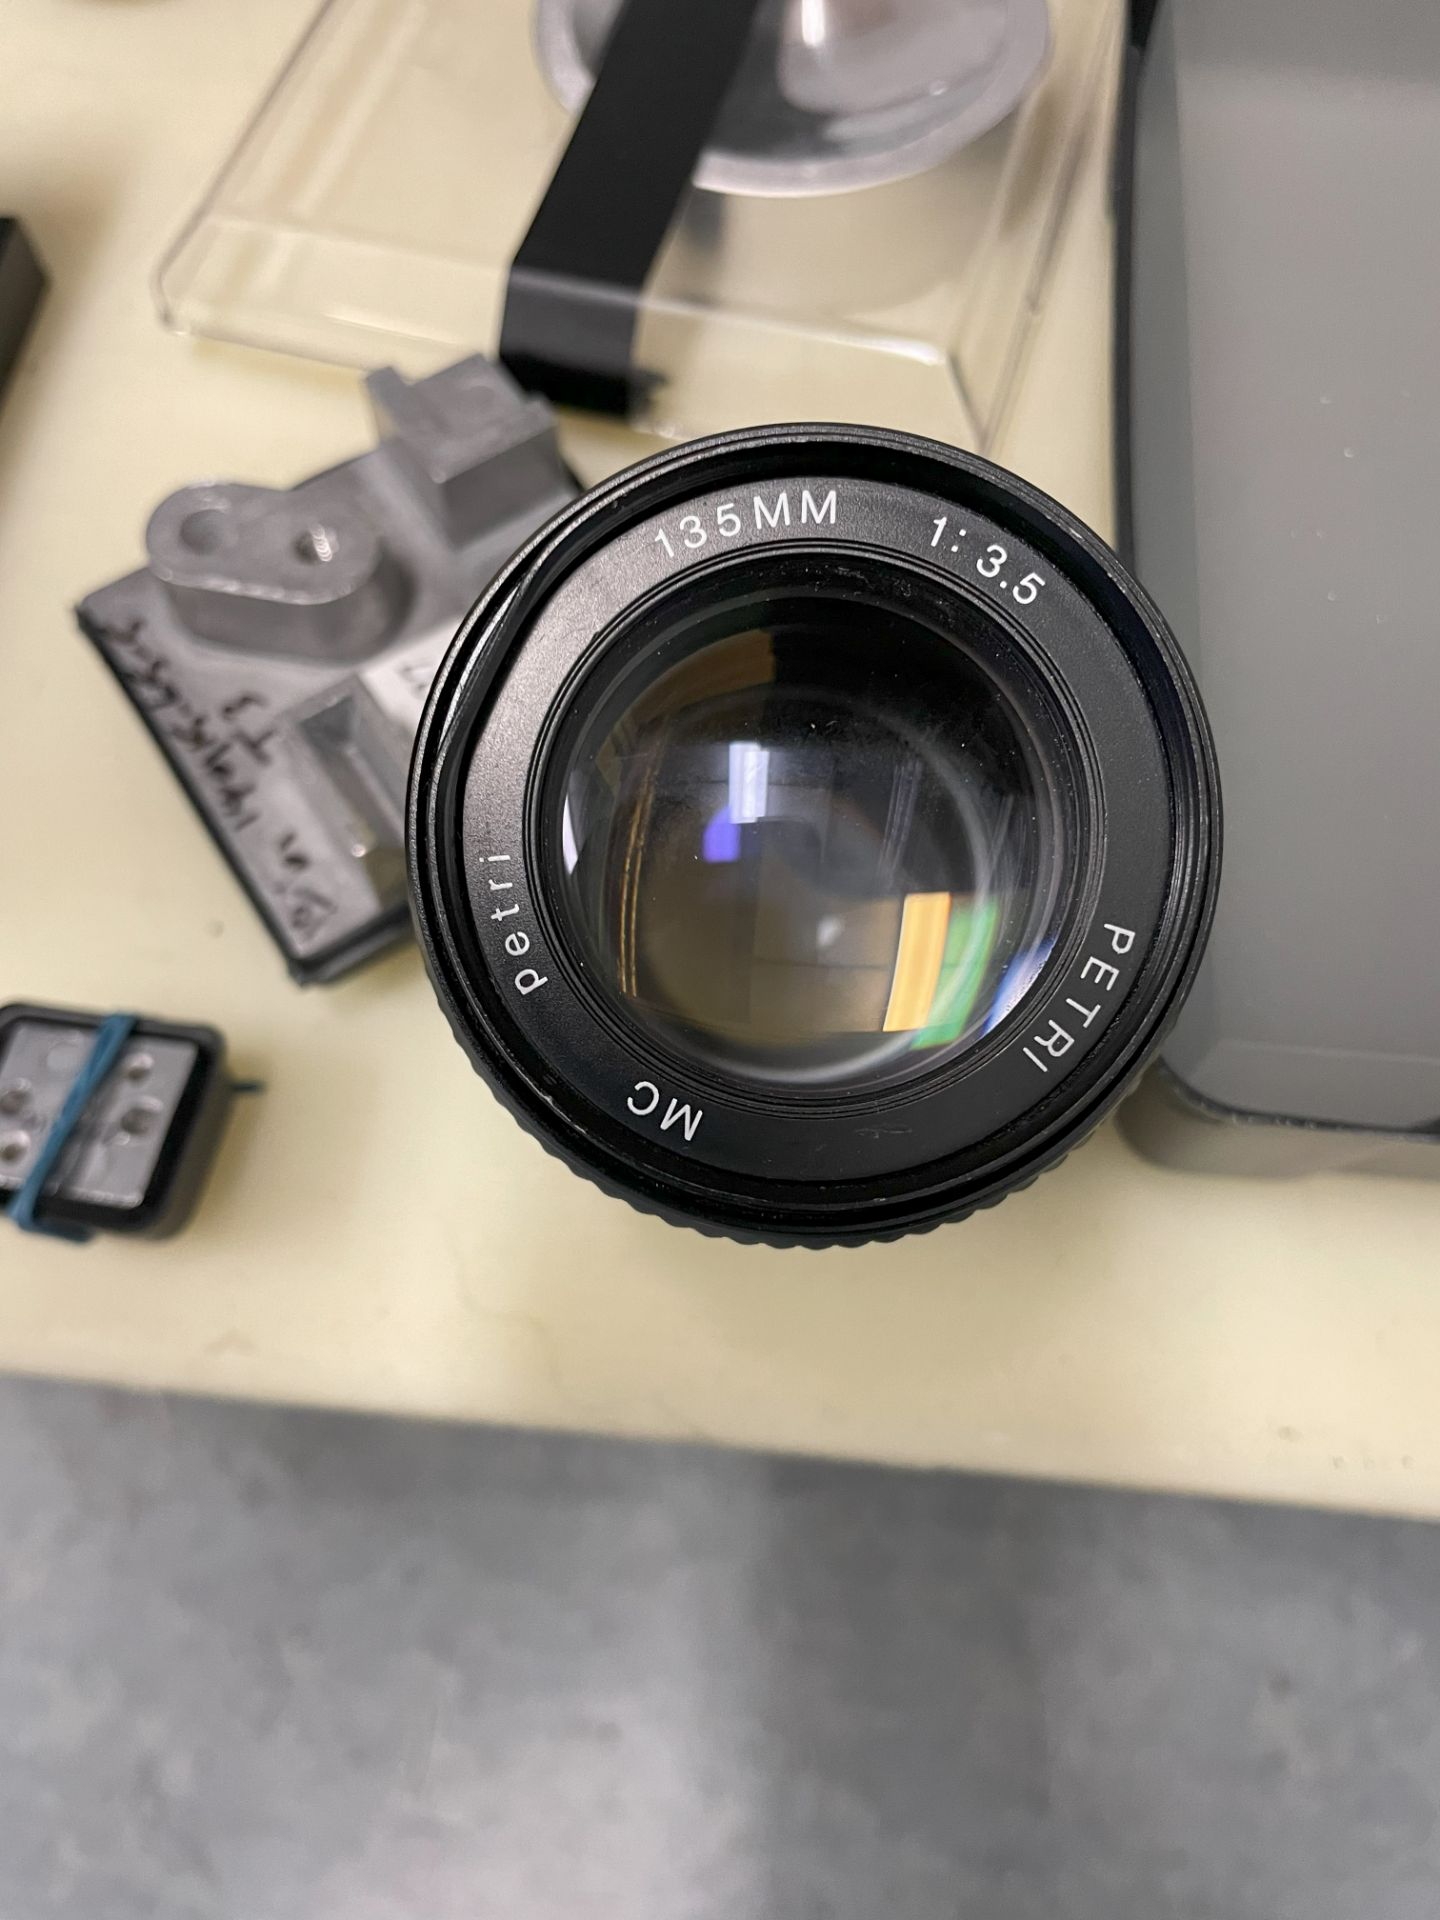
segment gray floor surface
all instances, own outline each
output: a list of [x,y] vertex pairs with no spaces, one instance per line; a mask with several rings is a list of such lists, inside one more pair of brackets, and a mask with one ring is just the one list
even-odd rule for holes
[[753,1920],[1432,1920],[1440,1910],[1440,1530],[1416,1525],[661,1448],[140,1398],[91,1389],[0,1381],[0,1920]]

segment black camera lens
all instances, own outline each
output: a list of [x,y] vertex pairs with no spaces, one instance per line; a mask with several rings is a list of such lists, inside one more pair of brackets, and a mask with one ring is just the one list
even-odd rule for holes
[[417,921],[431,976],[462,1045],[518,1117],[578,1170],[643,1207],[712,1231],[787,1244],[856,1241],[927,1227],[998,1198],[1062,1156],[1118,1099],[1161,1037],[1194,971],[1213,902],[1220,836],[1213,752],[1190,678],[1159,616],[1105,547],[1052,501],[984,462],[923,441],[868,429],[797,426],[719,437],[646,462],[574,503],[520,554],[467,619],[433,687],[411,771],[409,859]]

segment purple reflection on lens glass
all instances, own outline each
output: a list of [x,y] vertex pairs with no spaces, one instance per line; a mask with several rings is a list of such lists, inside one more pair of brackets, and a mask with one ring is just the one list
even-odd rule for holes
[[1033,984],[1053,949],[1054,940],[1047,940],[1018,953],[1003,973],[983,1030],[987,1034],[1000,1024]]
[[714,864],[735,862],[740,858],[741,841],[740,826],[733,820],[728,806],[722,806],[706,825],[702,839],[702,857],[706,862]]

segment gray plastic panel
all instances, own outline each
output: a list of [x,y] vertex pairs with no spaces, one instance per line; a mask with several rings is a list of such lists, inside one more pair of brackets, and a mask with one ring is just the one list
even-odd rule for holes
[[1369,1135],[1356,1160],[1376,1165],[1375,1133],[1402,1132],[1413,1164],[1417,1134],[1440,1133],[1440,662],[1434,559],[1440,495],[1440,261],[1434,187],[1440,176],[1440,8],[1431,0],[1186,1],[1161,6],[1140,82],[1136,137],[1132,408],[1135,565],[1172,620],[1198,675],[1217,735],[1226,803],[1226,863],[1213,939],[1196,991],[1165,1050],[1170,1074],[1206,1108],[1326,1123]]

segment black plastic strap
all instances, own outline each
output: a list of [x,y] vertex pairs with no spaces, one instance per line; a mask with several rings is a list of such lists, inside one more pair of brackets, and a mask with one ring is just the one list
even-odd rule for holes
[[593,88],[509,272],[499,355],[520,383],[560,404],[624,415],[646,379],[633,360],[640,296],[745,49],[758,0],[625,0],[608,39]]

